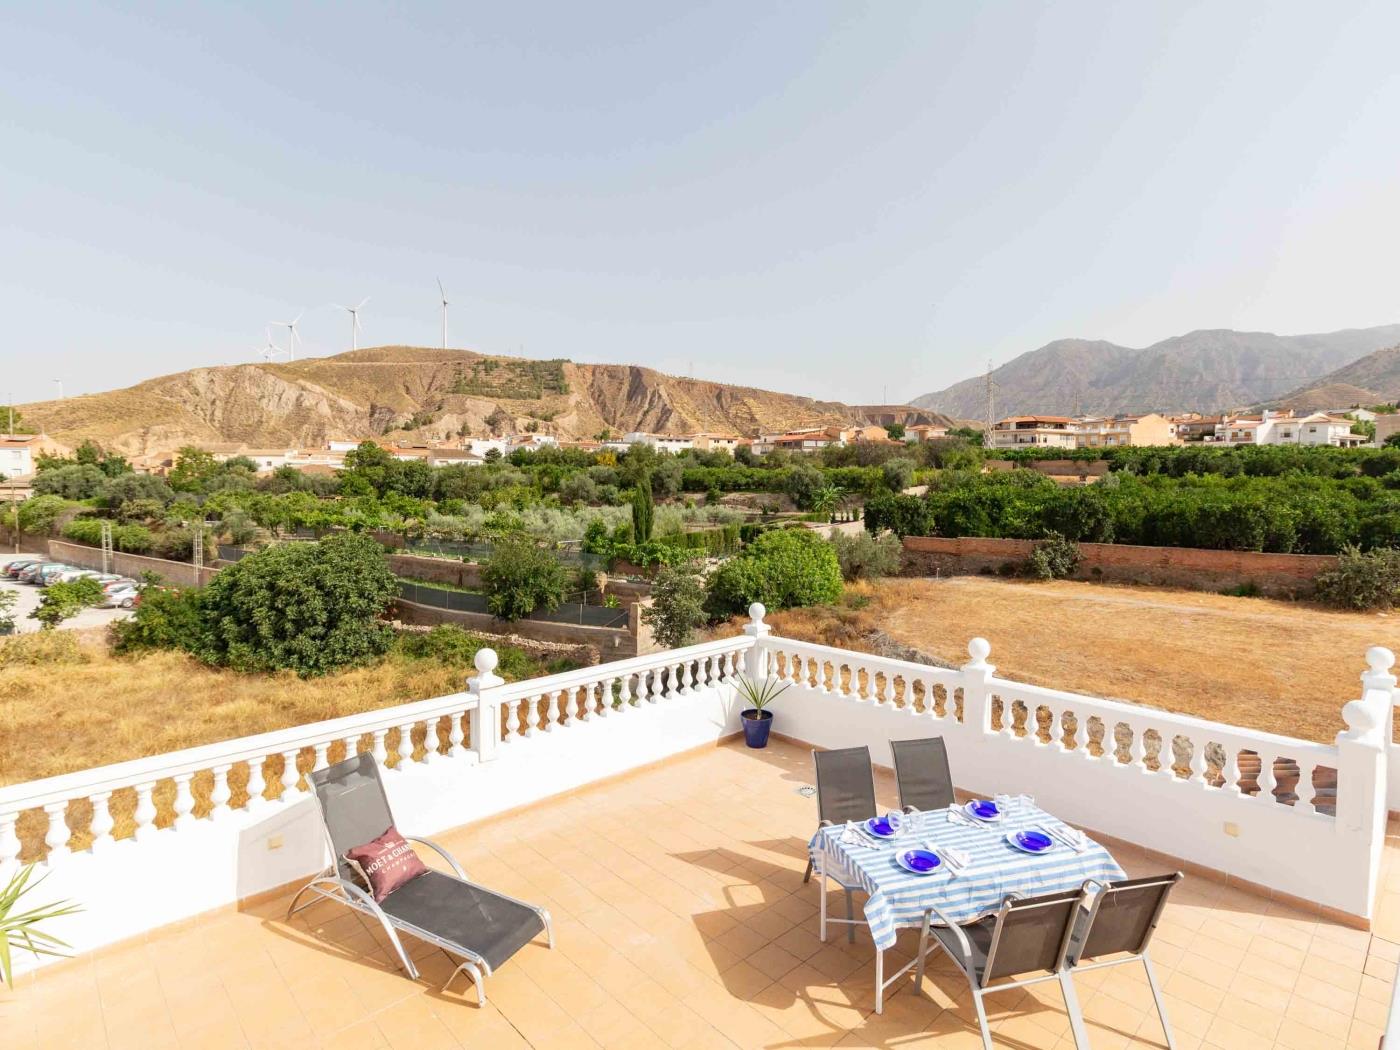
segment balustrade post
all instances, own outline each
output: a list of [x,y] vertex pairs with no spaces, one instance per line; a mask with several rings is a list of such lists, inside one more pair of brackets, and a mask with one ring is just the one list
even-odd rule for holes
[[744,626],[743,633],[753,639],[753,643],[745,653],[745,676],[752,682],[762,682],[767,678],[769,671],[769,658],[765,639],[771,634],[771,628],[763,621],[767,610],[762,603],[755,602],[748,607],[750,622]]
[[228,774],[231,768],[231,764],[221,764],[214,767],[213,772],[213,783],[210,795],[210,818],[215,817],[220,809],[226,807],[231,797],[231,790],[228,784]]
[[246,791],[248,796],[245,808],[250,809],[267,801],[265,794],[267,786],[264,767],[266,761],[266,757],[258,757],[248,760],[247,764],[249,773]]
[[173,804],[174,818],[171,828],[176,830],[186,827],[191,822],[194,802],[191,786],[193,773],[185,773],[174,776],[174,781],[176,792]]
[[[98,849],[110,844],[114,822],[110,810],[111,791],[104,791],[93,795],[91,799],[93,811],[90,827],[90,833],[92,837],[92,849]],[[0,844],[0,864],[4,858],[4,847]],[[0,831],[2,837],[4,831]]]
[[447,757],[455,758],[461,753],[465,735],[461,714],[453,714],[449,720],[449,729]]
[[44,839],[47,852],[45,858],[45,864],[52,864],[58,859],[61,853],[67,851],[67,843],[71,834],[65,819],[67,802],[46,804],[43,808],[49,820]]
[[505,681],[493,672],[498,664],[498,657],[493,649],[483,648],[477,652],[474,662],[478,675],[468,679],[467,686],[468,694],[476,699],[476,705],[470,710],[469,721],[471,746],[481,763],[497,759],[501,735],[501,706],[499,688]]
[[1339,850],[1352,853],[1345,864],[1355,901],[1369,913],[1378,882],[1387,822],[1387,765],[1392,699],[1396,679],[1390,670],[1396,661],[1393,653],[1384,647],[1373,647],[1366,652],[1368,671],[1362,674],[1363,696],[1345,705],[1342,714],[1348,728],[1335,738],[1338,751],[1337,771],[1336,824]]
[[[991,727],[990,710],[991,683],[995,673],[995,666],[986,661],[990,651],[990,644],[985,638],[975,637],[968,643],[967,649],[971,659],[961,667],[963,695],[963,715],[964,723],[987,735],[995,735]],[[1003,723],[1009,725],[1010,709],[1003,711]]]
[[136,786],[137,803],[133,816],[135,825],[131,841],[140,841],[151,832],[155,830],[154,823],[158,815],[158,811],[153,798],[155,782],[146,782]]

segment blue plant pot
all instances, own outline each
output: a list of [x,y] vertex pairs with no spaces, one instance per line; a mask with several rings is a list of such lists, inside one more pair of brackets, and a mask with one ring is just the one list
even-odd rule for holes
[[763,748],[767,746],[771,729],[773,716],[771,711],[765,710],[760,712],[754,709],[742,711],[741,716],[747,746],[751,748]]

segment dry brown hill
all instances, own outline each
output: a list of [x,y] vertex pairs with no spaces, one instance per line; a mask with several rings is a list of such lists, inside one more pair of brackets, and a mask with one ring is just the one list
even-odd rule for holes
[[639,366],[585,364],[484,355],[469,351],[392,346],[286,363],[208,367],[155,378],[124,389],[21,406],[26,420],[68,446],[88,438],[129,455],[147,455],[189,444],[239,444],[251,447],[317,446],[331,439],[395,438],[424,440],[518,430],[533,422],[537,429],[566,439],[592,436],[604,430],[682,433],[705,430],[751,434],[759,430],[853,422],[949,422],[934,412],[898,406],[854,406],[752,388],[671,376]]
[[1325,376],[1315,384],[1293,391],[1278,402],[1283,407],[1309,411],[1400,400],[1400,346],[1391,346],[1373,352]]

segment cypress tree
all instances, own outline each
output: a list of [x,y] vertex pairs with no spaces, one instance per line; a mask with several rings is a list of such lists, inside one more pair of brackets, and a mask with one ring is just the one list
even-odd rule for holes
[[653,526],[654,506],[650,474],[646,474],[639,481],[634,490],[632,501],[633,538],[635,543],[641,544],[651,539]]

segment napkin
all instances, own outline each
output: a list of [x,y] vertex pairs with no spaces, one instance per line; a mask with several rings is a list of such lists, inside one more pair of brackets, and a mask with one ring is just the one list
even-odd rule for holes
[[946,859],[950,865],[962,872],[966,871],[971,867],[972,855],[966,850],[956,847],[941,846],[929,840],[925,844],[926,848],[938,853]]
[[1059,839],[1076,852],[1080,853],[1085,851],[1090,847],[1087,838],[1081,830],[1060,824],[1050,829],[1055,837]]

